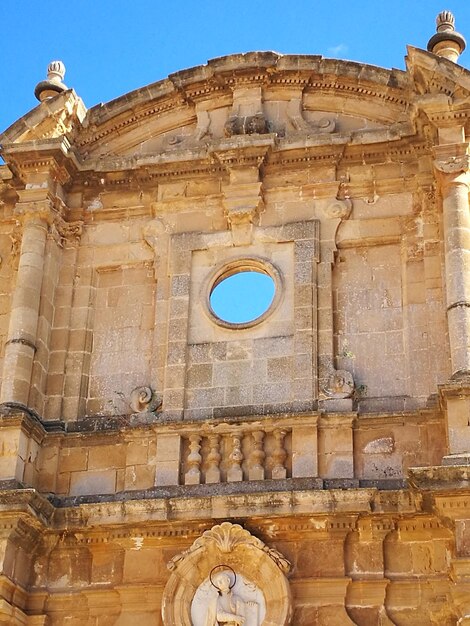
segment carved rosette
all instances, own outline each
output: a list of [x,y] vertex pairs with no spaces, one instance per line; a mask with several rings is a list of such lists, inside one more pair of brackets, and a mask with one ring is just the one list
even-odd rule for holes
[[191,606],[196,590],[209,579],[212,570],[222,565],[231,569],[261,590],[266,603],[266,615],[262,626],[286,626],[290,624],[292,609],[290,589],[286,576],[291,568],[289,561],[278,551],[268,546],[239,525],[224,522],[204,532],[189,549],[174,557],[168,564],[171,574],[163,593],[162,613],[165,626],[192,626],[191,615]]

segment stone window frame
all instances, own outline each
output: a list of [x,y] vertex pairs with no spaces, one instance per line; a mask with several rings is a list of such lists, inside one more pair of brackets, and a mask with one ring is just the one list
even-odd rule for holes
[[[268,319],[275,310],[281,301],[285,284],[285,278],[279,268],[271,261],[261,256],[248,256],[241,254],[238,259],[232,259],[223,262],[216,267],[213,272],[208,275],[202,289],[201,297],[204,303],[204,310],[209,319],[218,326],[236,331],[251,328],[259,324]],[[274,295],[272,301],[262,314],[253,319],[246,322],[230,322],[219,317],[214,311],[210,300],[213,290],[222,282],[228,278],[237,274],[250,271],[255,271],[268,276],[273,280],[274,286]]]
[[[194,342],[190,339],[190,302],[192,259],[194,252],[216,248],[226,248],[233,251],[234,246],[230,231],[219,232],[192,232],[176,233],[170,236],[168,266],[169,292],[165,310],[161,309],[162,301],[158,307],[157,316],[165,320],[164,324],[170,336],[165,349],[163,379],[163,403],[164,415],[170,420],[199,419],[199,410],[188,410],[185,394],[188,346]],[[253,241],[272,245],[292,242],[294,246],[294,272],[292,279],[294,294],[294,312],[292,337],[299,357],[305,356],[311,365],[306,378],[306,371],[301,358],[297,359],[294,381],[303,391],[302,398],[294,402],[290,410],[303,412],[313,410],[318,398],[318,357],[319,353],[318,300],[318,266],[320,259],[320,219],[310,219],[276,226],[256,227],[253,232]],[[241,329],[240,333],[269,338],[269,321],[246,329]],[[306,327],[303,318],[307,312],[314,317],[312,323]],[[216,408],[213,415],[204,409],[204,420],[216,416]],[[220,331],[233,337],[233,330],[219,327]],[[300,296],[299,286],[305,295]],[[171,385],[167,384],[171,376]]]

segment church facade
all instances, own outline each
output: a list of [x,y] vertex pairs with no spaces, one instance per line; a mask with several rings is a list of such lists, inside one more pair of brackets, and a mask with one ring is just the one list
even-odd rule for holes
[[[409,46],[404,72],[314,56],[257,52],[218,58],[88,110],[75,91],[64,86],[64,65],[54,61],[35,92],[41,103],[0,135],[4,165],[0,165],[0,340],[1,344],[0,439],[0,624],[35,626],[193,626],[451,626],[470,623],[470,151],[470,72],[457,63],[466,41],[455,31],[453,15],[443,12],[427,51]],[[234,275],[258,273],[271,283],[275,295],[256,318],[234,323],[218,313],[212,299],[215,289]]]

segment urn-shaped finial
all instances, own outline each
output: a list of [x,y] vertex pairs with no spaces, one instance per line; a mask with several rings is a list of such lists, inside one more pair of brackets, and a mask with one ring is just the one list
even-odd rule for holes
[[427,50],[439,56],[446,58],[454,62],[456,62],[466,46],[466,42],[463,36],[459,33],[455,31],[455,19],[453,14],[449,11],[445,10],[438,14],[436,19],[437,31],[431,38],[428,43]]
[[62,81],[64,78],[66,70],[64,65],[62,61],[58,60],[57,61],[53,61],[48,65],[47,72],[47,78],[50,80],[57,80]]
[[47,79],[38,83],[35,88],[34,92],[37,99],[41,101],[54,96],[68,89],[62,81],[63,81],[65,74],[65,66],[62,61],[56,60],[49,63],[47,70]]
[[455,18],[453,14],[449,11],[443,11],[436,17],[437,32],[450,31],[455,31]]

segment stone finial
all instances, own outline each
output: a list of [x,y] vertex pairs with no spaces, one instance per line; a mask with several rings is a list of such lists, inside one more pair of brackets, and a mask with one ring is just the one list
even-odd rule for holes
[[36,98],[40,101],[50,98],[68,89],[66,85],[62,82],[65,75],[65,66],[62,61],[53,61],[48,65],[47,72],[47,79],[38,83],[35,88],[34,93]]
[[449,11],[441,11],[436,18],[436,23],[437,29],[436,27],[437,32],[451,31],[455,31],[455,18],[453,14]]
[[442,11],[436,18],[437,27],[436,32],[431,38],[428,43],[427,48],[432,53],[450,60],[456,62],[466,46],[466,42],[463,36],[459,33],[455,31],[455,19],[453,14],[449,11]]

